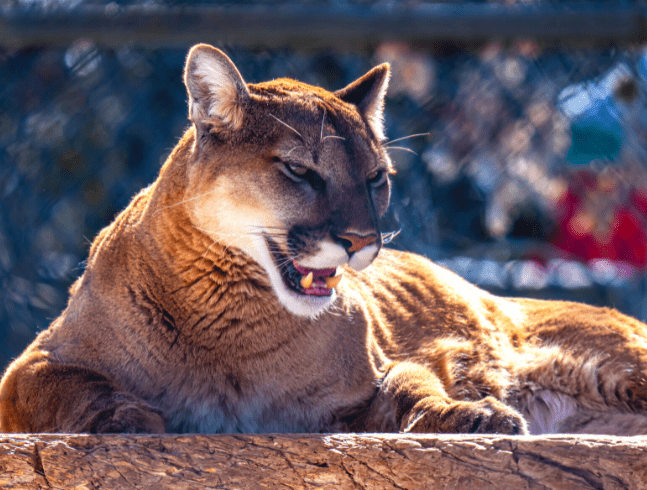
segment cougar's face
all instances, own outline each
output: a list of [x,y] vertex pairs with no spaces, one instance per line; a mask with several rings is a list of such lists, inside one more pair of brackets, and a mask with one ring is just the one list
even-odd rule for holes
[[376,257],[382,245],[378,219],[388,207],[390,163],[376,133],[366,107],[361,105],[366,97],[383,97],[385,75],[364,81],[374,70],[358,81],[359,89],[352,85],[335,94],[290,80],[282,80],[246,87],[245,95],[237,100],[240,105],[239,124],[230,124],[224,129],[205,123],[196,125],[196,162],[190,172],[193,194],[200,197],[191,202],[193,218],[197,227],[219,242],[243,250],[265,269],[277,298],[291,313],[311,317],[333,302],[337,285],[343,280],[339,267],[346,264],[357,270],[365,269]]

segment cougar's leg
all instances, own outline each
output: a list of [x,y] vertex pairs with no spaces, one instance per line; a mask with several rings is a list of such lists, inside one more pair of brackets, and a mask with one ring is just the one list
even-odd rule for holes
[[9,367],[0,384],[0,429],[4,432],[32,432],[113,433],[117,432],[136,433],[161,433],[165,431],[165,424],[160,414],[139,398],[123,391],[104,375],[80,366],[55,362],[44,351],[32,351],[24,354]]
[[574,333],[570,339],[565,333],[561,338],[546,344],[538,343],[525,349],[518,363],[518,388],[512,391],[508,402],[524,414],[532,434],[558,433],[589,433],[619,435],[647,434],[647,343],[641,335],[628,336],[623,332],[605,328],[597,328],[580,335],[579,343]]
[[527,430],[525,421],[517,411],[490,396],[478,401],[458,401],[450,398],[436,375],[423,365],[407,362],[403,362],[390,365],[373,400],[362,415],[357,418],[354,430],[375,431],[393,431],[435,433],[482,433],[525,434]]

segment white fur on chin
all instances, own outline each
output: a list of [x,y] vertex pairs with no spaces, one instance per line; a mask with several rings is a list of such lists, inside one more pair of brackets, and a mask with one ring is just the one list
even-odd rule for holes
[[287,288],[279,271],[275,264],[263,237],[256,235],[253,240],[257,252],[253,257],[265,270],[269,276],[272,287],[277,297],[283,306],[294,315],[305,317],[314,317],[321,313],[328,307],[334,304],[336,297],[336,293],[333,288],[332,296],[323,296],[305,295],[299,294]]

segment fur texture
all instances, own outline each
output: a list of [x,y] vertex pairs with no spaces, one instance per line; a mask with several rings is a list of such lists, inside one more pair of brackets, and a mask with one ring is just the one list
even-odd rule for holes
[[71,288],[68,307],[7,370],[0,385],[0,428],[5,432],[283,432],[395,431],[523,434],[567,431],[624,434],[647,433],[647,326],[616,311],[572,303],[500,298],[487,293],[418,255],[382,250],[377,219],[388,207],[390,161],[382,145],[382,106],[389,75],[388,65],[377,67],[349,86],[334,93],[287,79],[247,86],[230,60],[217,49],[201,44],[190,51],[185,74],[192,125],[164,164],[156,181],[139,195],[93,242],[86,271]]

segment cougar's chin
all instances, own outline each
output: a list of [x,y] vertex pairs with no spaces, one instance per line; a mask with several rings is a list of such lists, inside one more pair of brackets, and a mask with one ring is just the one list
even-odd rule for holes
[[315,269],[301,264],[288,258],[272,240],[257,235],[253,241],[257,252],[254,257],[265,270],[269,276],[272,287],[278,299],[287,310],[296,315],[306,317],[315,316],[334,303],[336,296],[335,289],[342,277],[336,275],[338,268],[332,267]]

